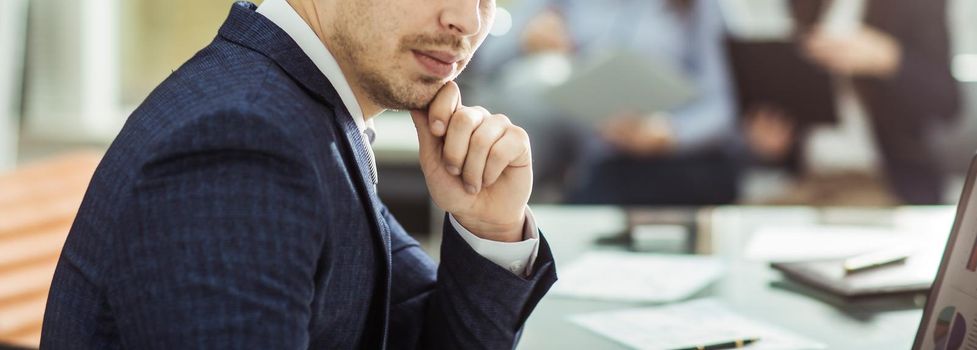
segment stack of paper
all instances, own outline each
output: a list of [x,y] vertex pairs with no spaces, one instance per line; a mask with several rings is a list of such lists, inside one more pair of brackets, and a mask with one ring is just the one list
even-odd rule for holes
[[669,302],[688,298],[721,276],[724,270],[719,261],[712,257],[677,255],[647,254],[612,251],[588,252],[560,272],[560,278],[551,292],[556,295],[579,298],[631,302]]
[[759,339],[743,349],[823,349],[824,345],[798,335],[741,316],[731,311],[717,301],[710,299],[702,299],[663,307],[634,309],[579,315],[571,317],[571,321],[583,327],[635,349],[675,349],[690,348],[747,339]]

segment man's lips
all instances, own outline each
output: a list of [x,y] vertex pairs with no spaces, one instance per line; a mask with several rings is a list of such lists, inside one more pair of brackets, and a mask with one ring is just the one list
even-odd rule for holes
[[430,51],[412,50],[412,52],[419,63],[429,74],[443,79],[451,76],[455,69],[455,64],[461,61],[464,57],[463,55],[450,53],[445,51]]
[[421,54],[432,58],[446,64],[453,64],[463,59],[463,55],[451,53],[446,51],[422,51],[418,50],[417,52]]

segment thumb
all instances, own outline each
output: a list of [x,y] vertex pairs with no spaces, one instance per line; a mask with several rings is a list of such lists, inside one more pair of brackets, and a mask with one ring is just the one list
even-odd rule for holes
[[416,130],[419,146],[419,153],[422,160],[430,159],[432,156],[436,156],[440,154],[441,139],[432,134],[429,126],[428,113],[422,110],[410,110],[410,114]]

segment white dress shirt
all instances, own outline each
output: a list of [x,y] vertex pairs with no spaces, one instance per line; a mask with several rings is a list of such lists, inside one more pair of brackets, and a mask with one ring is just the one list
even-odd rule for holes
[[[285,0],[265,0],[256,11],[269,19],[290,36],[333,85],[363,136],[364,145],[369,151],[372,181],[376,185],[378,176],[371,144],[375,136],[372,120],[366,119],[348,82],[338,63],[328,49],[311,28]],[[527,276],[530,272],[538,252],[538,232],[532,212],[527,207],[526,214],[526,223],[524,227],[524,240],[519,242],[502,242],[483,239],[476,236],[457,222],[453,216],[449,214],[450,223],[466,242],[479,254],[496,264],[518,275]]]

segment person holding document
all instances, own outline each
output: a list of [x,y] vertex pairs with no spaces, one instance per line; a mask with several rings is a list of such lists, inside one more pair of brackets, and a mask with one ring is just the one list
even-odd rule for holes
[[533,135],[540,181],[547,182],[551,176],[564,181],[564,199],[573,203],[660,204],[705,204],[728,203],[736,199],[738,171],[733,151],[727,147],[735,134],[734,104],[723,46],[723,30],[715,0],[624,0],[609,2],[581,0],[530,0],[515,11],[515,35],[511,34],[488,44],[474,63],[483,77],[495,76],[509,65],[538,56],[558,54],[580,60],[621,52],[635,53],[675,68],[694,86],[696,95],[691,100],[669,110],[637,112],[634,106],[617,106],[617,112],[593,117],[602,120],[595,125],[580,125],[553,108],[540,108],[541,100],[537,95],[494,90],[488,92],[504,94],[495,98],[497,108],[533,111],[521,116],[538,118],[527,123],[527,130]]
[[[532,185],[531,152],[527,135],[504,116],[464,104],[454,79],[486,36],[495,11],[495,1],[357,0],[264,0],[260,7],[248,2],[235,3],[213,42],[180,67],[132,114],[97,169],[60,256],[45,314],[41,348],[57,349],[512,349],[529,314],[556,279],[553,257],[527,206]],[[389,107],[411,111],[420,147],[419,161],[433,201],[447,212],[439,267],[402,228],[376,195],[377,176],[371,147],[373,118]]]
[[[746,135],[754,154],[768,162],[786,164],[794,170],[802,171],[809,184],[828,183],[839,192],[851,194],[867,187],[860,178],[881,179],[888,184],[881,192],[892,201],[910,204],[937,204],[943,202],[944,175],[934,141],[959,112],[960,102],[958,87],[950,72],[950,43],[947,31],[946,0],[917,1],[912,0],[799,0],[787,3],[794,29],[792,38],[807,60],[834,76],[839,120],[837,125],[823,126],[804,125],[782,111],[784,106],[769,105],[747,106]],[[803,181],[797,193],[813,192],[822,197],[824,191],[804,189]],[[846,189],[843,182],[854,183]]]

